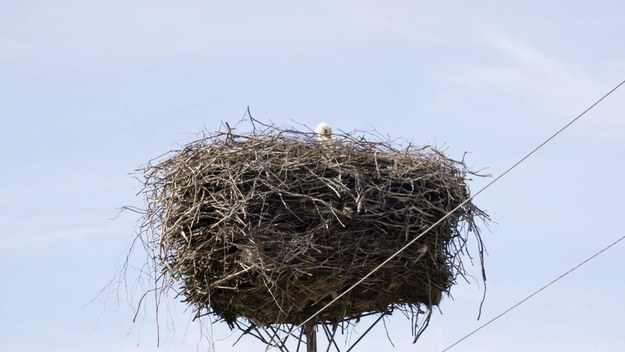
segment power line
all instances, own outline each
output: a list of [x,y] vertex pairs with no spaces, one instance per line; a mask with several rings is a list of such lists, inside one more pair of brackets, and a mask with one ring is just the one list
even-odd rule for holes
[[485,323],[474,330],[443,350],[441,351],[443,352],[447,351],[488,325],[501,317],[525,302],[540,292],[569,274],[604,252],[624,239],[625,239],[625,235],[618,239],[586,259],[577,265],[561,275],[551,281],[529,295],[520,301]]
[[488,188],[523,162],[549,142],[579,119],[592,109],[610,95],[624,84],[625,84],[625,79],[617,85],[577,116],[549,137],[506,170],[478,191],[456,207],[441,218],[401,248],[358,281],[321,308],[296,327],[300,328],[313,319],[327,308],[352,290],[368,278],[378,270],[406,249],[456,211],[472,200],[478,195]]
[[[456,211],[469,202],[519,165],[565,130],[618,89],[625,84],[625,80],[623,80],[573,119],[546,139],[515,163],[498,176],[459,205],[450,211],[437,221],[380,264],[358,281],[321,308],[300,324],[292,327],[287,332],[287,336],[292,335],[292,331],[296,328],[301,328],[330,306],[352,290],[378,270],[406,249]],[[270,341],[271,343],[276,336],[275,334]]]

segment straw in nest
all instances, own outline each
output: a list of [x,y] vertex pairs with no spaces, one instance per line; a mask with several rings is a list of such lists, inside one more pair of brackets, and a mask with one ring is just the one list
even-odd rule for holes
[[[241,320],[257,326],[271,324],[299,324],[394,253],[412,239],[470,197],[466,182],[467,171],[463,164],[452,160],[433,148],[409,146],[400,150],[387,141],[371,141],[345,134],[322,144],[311,134],[271,127],[251,134],[237,134],[231,129],[211,134],[145,167],[145,191],[148,207],[144,220],[145,240],[154,251],[155,264],[164,274],[161,284],[175,288],[198,317],[210,313],[234,326]],[[460,256],[465,250],[468,232],[473,233],[481,250],[481,240],[475,224],[476,217],[487,217],[471,201],[467,203],[345,296],[316,316],[314,323],[335,323],[356,320],[371,313],[389,313],[398,308],[413,317],[437,304],[454,283],[457,276],[465,274]]]

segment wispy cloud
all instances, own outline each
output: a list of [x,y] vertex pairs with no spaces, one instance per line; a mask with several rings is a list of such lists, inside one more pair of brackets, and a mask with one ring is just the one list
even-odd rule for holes
[[483,46],[487,50],[493,51],[497,59],[488,63],[468,63],[445,75],[450,82],[470,88],[497,92],[506,91],[533,103],[540,102],[540,106],[550,112],[570,112],[570,108],[563,111],[563,105],[567,106],[581,98],[595,97],[605,86],[599,78],[591,74],[584,66],[550,55],[525,41],[508,37],[492,28],[484,31],[475,41],[475,45]]
[[6,234],[0,244],[0,248],[6,248],[27,245],[44,245],[63,242],[77,242],[97,238],[114,236],[117,234],[129,234],[128,228],[124,229],[114,225],[108,226],[104,225],[91,227],[87,226],[70,227],[49,231],[42,230],[40,231],[13,233]]
[[382,13],[362,10],[350,15],[353,21],[364,28],[368,28],[370,32],[375,33],[379,36],[392,37],[397,37],[408,40],[421,42],[434,43],[439,43],[443,40],[438,26],[427,23],[427,20],[413,15],[406,18],[405,14],[400,13],[387,9],[386,13]]
[[[581,112],[618,82],[613,74],[607,75],[598,72],[605,72],[605,66],[614,63],[605,63],[601,70],[595,70],[601,63],[592,66],[582,64],[570,59],[560,57],[527,41],[508,36],[493,28],[483,29],[479,36],[474,40],[474,44],[492,52],[496,58],[479,62],[472,61],[442,75],[451,83],[476,91],[497,96],[503,93],[512,99],[516,99],[538,113],[559,118],[572,117]],[[581,132],[601,138],[625,140],[625,133],[619,131],[625,130],[625,124],[620,117],[623,105],[618,106],[602,110],[608,114],[590,128]]]

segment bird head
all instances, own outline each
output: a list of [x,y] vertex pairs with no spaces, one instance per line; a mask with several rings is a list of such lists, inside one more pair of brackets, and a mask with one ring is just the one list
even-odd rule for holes
[[315,131],[316,134],[318,139],[322,141],[327,141],[332,139],[331,134],[332,136],[332,129],[330,125],[324,122],[322,122],[316,126]]

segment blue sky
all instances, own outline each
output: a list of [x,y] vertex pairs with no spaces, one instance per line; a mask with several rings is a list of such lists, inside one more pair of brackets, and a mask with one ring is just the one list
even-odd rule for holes
[[[139,184],[128,174],[151,158],[193,139],[201,129],[216,130],[222,121],[238,122],[248,105],[257,118],[281,124],[327,122],[342,130],[375,128],[382,133],[424,144],[446,145],[449,157],[460,158],[468,150],[468,165],[497,175],[625,77],[625,5],[619,1],[475,1],[471,2],[379,1],[258,2],[248,1],[0,1],[0,159],[4,170],[0,175],[0,351],[151,351],[155,349],[155,322],[148,308],[134,325],[132,304],[141,290],[132,279],[127,292],[90,302],[112,277],[133,237],[137,215],[125,212],[113,220],[122,205],[141,206]],[[520,167],[475,200],[495,221],[484,235],[489,254],[487,261],[488,289],[482,317],[491,318],[622,234],[625,156],[625,90],[620,90]],[[623,289],[625,247],[621,244],[464,342],[452,351],[618,351],[625,342]],[[482,293],[480,284],[460,282],[443,302],[422,339],[412,346],[409,321],[399,315],[386,322],[397,351],[441,350],[480,324],[476,319]],[[198,351],[199,330],[179,304],[172,300],[162,321],[162,351]],[[263,350],[253,339],[245,339],[235,348],[230,347],[235,339],[222,324],[204,327],[214,351]],[[390,348],[383,329],[378,327],[359,350],[364,352]],[[488,180],[476,179],[470,185],[475,191]]]

